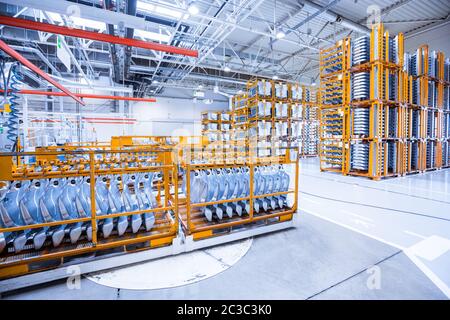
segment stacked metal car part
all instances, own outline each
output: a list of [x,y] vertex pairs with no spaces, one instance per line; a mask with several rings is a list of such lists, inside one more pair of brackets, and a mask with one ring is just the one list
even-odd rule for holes
[[[106,155],[92,162],[83,155],[70,157],[59,164],[55,162],[50,165],[31,164],[17,169],[21,176],[20,180],[4,180],[0,184],[0,228],[15,228],[19,231],[0,233],[0,252],[6,250],[10,253],[15,254],[25,250],[39,250],[43,248],[58,247],[64,244],[76,244],[80,241],[84,243],[93,241],[93,203],[95,199],[95,217],[103,217],[96,221],[97,236],[107,239],[112,236],[121,238],[126,233],[150,232],[155,224],[155,213],[146,211],[159,206],[156,196],[157,192],[154,186],[161,182],[163,175],[162,171],[153,170],[153,156],[142,153],[133,157],[117,158],[114,154]],[[121,172],[114,175],[114,171],[120,171],[124,168],[122,161],[126,161],[126,169],[134,173]],[[94,169],[99,172],[93,176],[85,173],[91,171],[92,163],[96,164]],[[7,178],[10,172],[3,172],[2,177]],[[107,215],[119,215],[107,219]],[[109,174],[101,174],[102,171],[109,171]],[[67,224],[63,221],[72,221]],[[138,214],[131,214],[142,211]],[[91,195],[92,190],[95,194]]]
[[[195,204],[213,202],[223,200],[239,199],[248,197],[250,193],[250,170],[248,166],[225,168],[215,168],[191,171],[190,184],[190,196],[191,202]],[[258,196],[253,202],[253,209],[254,213],[269,212],[274,210],[287,208],[287,194],[273,195],[282,192],[287,192],[289,188],[290,178],[283,165],[268,165],[255,167],[253,178],[253,194]],[[207,205],[200,208],[205,218],[209,221],[216,219],[221,220],[225,217],[242,216],[250,213],[250,202],[247,200],[237,200],[234,202],[224,202],[219,204]],[[270,195],[266,197],[260,197],[265,195]]]
[[[370,71],[364,71],[351,74],[351,101],[365,101],[370,99]],[[369,168],[369,150],[370,146],[366,141],[358,140],[351,143],[350,162],[350,169],[367,171]],[[353,120],[353,134],[359,138],[365,138],[369,137],[370,113],[369,107],[352,108]],[[370,61],[370,36],[364,36],[352,41],[352,47],[351,63],[353,67],[362,65]]]
[[[278,80],[253,79],[248,81],[246,92],[233,97],[232,102],[231,141],[238,137],[241,148],[244,144],[256,157],[284,156],[290,147],[298,147],[300,156],[317,156],[318,142],[318,117],[317,107],[319,98],[318,89],[298,84],[294,84]],[[241,140],[242,136],[247,137]]]
[[403,54],[403,34],[391,38],[381,23],[372,26],[372,35],[350,40],[350,47],[343,46],[345,39],[322,51],[320,55],[320,69],[322,97],[320,114],[321,134],[321,170],[335,171],[345,174],[363,176],[375,179],[402,175],[449,166],[450,80],[450,61],[445,59],[441,52],[428,52],[428,46],[422,46],[412,54]]

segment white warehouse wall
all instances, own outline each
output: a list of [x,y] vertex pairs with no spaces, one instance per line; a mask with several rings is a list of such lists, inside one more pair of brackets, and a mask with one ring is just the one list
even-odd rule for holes
[[433,29],[428,31],[418,33],[411,36],[406,36],[405,41],[405,52],[412,52],[417,49],[421,45],[428,44],[430,51],[436,50],[444,52],[446,58],[450,56],[450,23],[446,23]]
[[171,98],[157,97],[157,103],[152,103],[138,102],[133,104],[131,108],[131,117],[137,120],[136,124],[131,126],[129,135],[161,135],[165,136],[176,135],[200,135],[201,131],[201,126],[200,122],[201,116],[201,112],[211,110],[224,110],[228,108],[228,102],[222,101],[218,102],[216,101],[209,105],[205,104],[201,101],[194,102],[193,99]]
[[[97,141],[109,141],[111,136],[124,135],[153,135],[157,136],[196,135],[201,135],[201,125],[200,121],[202,112],[212,110],[224,110],[228,109],[228,102],[226,97],[216,98],[213,103],[208,105],[199,100],[195,103],[192,99],[178,98],[156,97],[157,102],[153,103],[141,102],[135,102],[130,104],[130,113],[129,117],[136,120],[133,124],[111,123],[101,123],[85,124],[85,132],[87,141],[92,139],[94,127]],[[109,117],[120,117],[120,114],[110,114]],[[108,117],[108,114],[102,114],[98,117]]]

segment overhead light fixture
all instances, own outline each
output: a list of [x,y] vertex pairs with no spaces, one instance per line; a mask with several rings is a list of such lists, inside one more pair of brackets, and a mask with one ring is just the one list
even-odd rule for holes
[[316,86],[316,83],[314,78],[311,78],[311,86]]
[[135,35],[143,38],[152,40],[164,42],[168,43],[170,41],[170,37],[169,35],[152,32],[143,30],[140,30],[136,29],[134,33],[135,33]]
[[223,69],[223,71],[228,73],[229,72],[231,71],[230,66],[229,68],[226,64]]
[[277,34],[276,32],[276,37],[277,39],[281,39],[285,37],[286,35],[282,30],[278,30]]
[[158,84],[160,82],[157,80],[153,80],[154,85],[155,84]]
[[276,75],[275,75],[271,78],[274,80],[278,80],[280,78]]
[[183,15],[182,11],[178,11],[164,7],[155,4],[151,4],[143,1],[137,1],[137,9],[141,11],[147,12],[161,16],[166,17],[170,17],[180,19]]
[[204,98],[205,96],[205,92],[198,90],[196,91],[194,91],[193,96],[197,98]]
[[192,15],[194,16],[198,14],[199,13],[199,9],[195,4],[195,2],[191,2],[191,3],[188,7],[188,12]]
[[199,84],[201,85],[198,85],[198,89],[201,89],[199,90],[203,89],[203,85]]

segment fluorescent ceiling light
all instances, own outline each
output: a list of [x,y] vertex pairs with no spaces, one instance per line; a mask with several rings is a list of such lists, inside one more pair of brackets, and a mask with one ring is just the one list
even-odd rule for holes
[[51,12],[47,12],[48,16],[55,22],[53,23],[61,23],[63,22],[62,18],[60,14]]
[[280,30],[281,31],[279,31],[276,33],[276,37],[277,39],[281,39],[285,37],[285,33],[284,32]]
[[190,6],[189,4],[188,11],[189,13],[194,16],[195,14],[196,16],[199,12],[199,9],[198,8],[195,4],[191,4]]
[[280,78],[276,75],[275,75],[271,78],[274,80],[278,80]]
[[[70,16],[67,16],[68,20],[72,22],[74,26],[82,27],[86,27],[98,30],[101,30],[105,28],[105,23],[103,22],[78,17],[68,15]],[[60,14],[51,12],[47,12],[48,16],[55,22],[53,23],[63,24],[64,22]]]
[[171,36],[167,35],[153,32],[141,30],[136,29],[135,31],[135,35],[143,38],[157,41],[164,42],[168,43],[170,41],[170,37]]
[[180,19],[183,15],[182,11],[178,11],[164,7],[148,3],[142,1],[138,1],[137,4],[137,9],[162,16],[175,18]]
[[226,66],[223,68],[224,73],[225,72],[230,72],[231,71],[230,67]]
[[105,23],[88,19],[77,17],[70,17],[75,25],[88,27],[94,29],[100,30],[104,28],[105,28]]

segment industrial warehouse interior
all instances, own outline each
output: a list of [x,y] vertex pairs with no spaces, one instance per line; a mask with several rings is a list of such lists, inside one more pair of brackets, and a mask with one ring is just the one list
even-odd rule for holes
[[[0,300],[450,300],[450,20],[450,0],[0,0]],[[269,314],[270,303],[253,310],[244,306],[224,308],[225,314]],[[210,311],[184,306],[177,314],[208,316]]]

